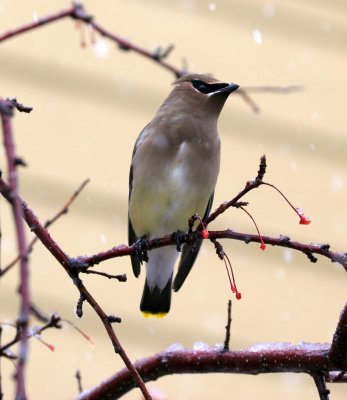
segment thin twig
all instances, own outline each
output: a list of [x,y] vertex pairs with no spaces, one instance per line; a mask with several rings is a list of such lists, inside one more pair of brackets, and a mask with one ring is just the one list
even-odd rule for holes
[[[26,399],[25,377],[28,349],[28,326],[30,307],[29,267],[28,258],[26,253],[27,245],[26,236],[23,221],[23,214],[21,204],[19,197],[17,166],[16,160],[17,158],[12,125],[12,115],[6,112],[1,114],[2,128],[3,132],[4,144],[8,166],[9,183],[13,196],[12,209],[16,232],[18,251],[20,258],[20,313],[18,320],[21,327],[21,334],[18,365],[16,376],[16,399]],[[9,103],[13,106],[11,102],[4,100],[3,103]]]
[[[24,218],[29,226],[54,256],[65,268],[69,264],[74,264],[77,270],[82,271],[89,267],[110,259],[127,256],[135,254],[136,250],[134,246],[119,245],[109,250],[101,252],[91,256],[80,256],[73,259],[65,254],[48,233],[38,222],[37,218],[31,209],[22,200],[22,206],[24,210]],[[347,253],[343,252],[335,252],[330,250],[330,246],[326,244],[305,244],[292,240],[287,236],[282,235],[277,238],[266,236],[262,236],[264,243],[275,246],[278,246],[299,251],[305,254],[309,253],[321,255],[329,259],[333,262],[339,263],[347,272]],[[247,244],[252,242],[257,243],[262,243],[258,235],[237,232],[228,229],[223,231],[215,231],[209,230],[209,237],[212,239],[232,239],[242,241]],[[260,168],[256,179],[246,184],[245,189],[238,194],[235,198],[230,201],[224,203],[216,209],[213,219],[224,212],[228,207],[237,203],[240,197],[259,186],[261,182],[254,184],[263,173],[263,168]],[[161,238],[157,238],[147,241],[145,250],[149,250],[174,244],[175,243],[172,233]],[[11,203],[13,200],[13,195],[10,188],[0,175],[0,193]],[[201,237],[200,232],[193,232],[186,235],[186,241],[191,242],[195,240],[197,236]],[[206,221],[210,222],[210,218]]]
[[19,112],[30,113],[33,109],[33,107],[24,105],[23,104],[18,102],[16,98],[11,98],[13,99],[8,99],[11,103]]
[[[61,209],[51,218],[44,223],[44,227],[47,229],[58,220],[62,216],[68,214],[69,208],[73,202],[78,196],[84,188],[90,181],[89,177],[88,179],[84,180],[78,188],[69,199]],[[0,271],[0,277],[4,275],[12,269],[16,263],[21,259],[19,255],[14,259]],[[29,255],[33,250],[35,244],[39,239],[36,235],[28,245],[27,250],[27,255]]]
[[30,307],[30,311],[32,315],[33,315],[40,321],[44,323],[46,323],[50,321],[50,316],[45,314],[45,313],[40,310],[35,304],[31,303]]
[[341,313],[337,327],[333,337],[332,345],[329,354],[330,359],[337,364],[342,363],[347,359],[347,303],[346,303]]
[[312,375],[313,378],[318,391],[319,397],[320,400],[329,400],[329,396],[330,392],[327,388],[326,383],[324,378],[324,374],[318,372],[313,374]]
[[238,193],[232,200],[225,202],[218,207],[205,221],[206,225],[210,223],[216,219],[220,214],[224,213],[227,209],[236,205],[242,197],[252,190],[258,188],[262,184],[264,175],[265,175],[267,166],[266,161],[266,156],[264,155],[260,158],[259,169],[256,178],[247,182],[243,190]]
[[224,344],[224,349],[225,351],[229,351],[230,349],[229,344],[230,346],[230,334],[232,318],[231,317],[231,313],[232,303],[230,299],[228,302],[227,321],[227,325],[225,326],[226,332]]
[[120,282],[125,282],[127,281],[127,277],[126,274],[112,275],[104,272],[92,270],[83,270],[82,273],[88,274],[92,274],[99,275],[105,277],[109,279],[115,279],[119,281]]
[[131,50],[153,61],[174,74],[176,77],[180,77],[186,74],[188,72],[177,68],[164,60],[165,56],[165,51],[164,56],[158,57],[158,53],[155,51],[151,51],[141,47],[118,35],[112,33],[97,23],[92,16],[87,13],[82,5],[76,2],[71,8],[49,15],[15,29],[10,30],[0,35],[0,42],[3,42],[9,39],[51,23],[69,17],[87,24],[94,30],[103,36],[118,44],[119,48],[123,50]]
[[[152,51],[142,47],[128,40],[121,36],[111,32],[95,21],[93,16],[86,12],[85,8],[79,2],[75,2],[71,8],[40,18],[37,20],[6,32],[0,35],[0,43],[16,36],[68,17],[88,25],[94,31],[107,38],[117,44],[120,49],[126,51],[132,51],[156,63],[173,74],[177,78],[184,76],[189,72],[185,64],[182,69],[176,67],[165,60],[175,47],[171,44],[165,48],[160,47]],[[235,94],[240,96],[250,107],[255,113],[259,112],[259,107],[249,95],[249,92],[258,93],[276,93],[285,94],[298,91],[303,88],[298,85],[293,85],[289,86],[279,87],[273,86],[241,87]]]
[[82,377],[80,371],[81,370],[77,370],[75,376],[77,381],[78,391],[80,394],[83,390],[82,381]]
[[68,256],[52,238],[46,228],[42,225],[37,217],[31,209],[19,197],[14,195],[10,188],[0,176],[0,191],[7,200],[12,203],[15,197],[20,202],[23,212],[24,218],[30,229],[38,236],[40,240],[61,265],[73,281],[81,295],[92,307],[99,317],[107,332],[116,353],[119,354],[126,366],[130,370],[134,380],[141,391],[146,400],[152,399],[141,377],[130,360],[121,344],[112,327],[112,321],[109,320],[108,316],[99,305],[84,285],[78,276],[79,270],[78,266],[82,266],[83,262]]

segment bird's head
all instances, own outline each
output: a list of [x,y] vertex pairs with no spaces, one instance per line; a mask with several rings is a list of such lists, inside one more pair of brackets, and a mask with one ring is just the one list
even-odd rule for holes
[[228,96],[233,92],[239,88],[239,85],[232,83],[228,83],[222,82],[207,74],[190,74],[182,77],[173,83],[175,86],[169,97],[170,100],[180,102],[191,111],[199,109],[210,114],[214,114],[218,117]]

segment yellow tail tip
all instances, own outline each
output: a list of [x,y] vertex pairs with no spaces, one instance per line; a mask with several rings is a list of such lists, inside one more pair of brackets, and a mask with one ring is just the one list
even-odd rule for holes
[[142,313],[145,318],[156,317],[159,319],[164,317],[168,314],[164,312],[156,313],[146,312],[142,312]]

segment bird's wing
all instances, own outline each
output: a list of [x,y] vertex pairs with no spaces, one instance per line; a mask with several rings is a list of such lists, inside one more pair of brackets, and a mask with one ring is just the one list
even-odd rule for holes
[[[202,243],[202,239],[198,238],[194,243],[188,243],[183,246],[182,254],[178,268],[178,271],[175,277],[173,284],[173,290],[177,291],[180,289],[188,275],[196,259],[200,249]],[[205,213],[203,219],[204,221],[208,217],[212,206],[214,194],[213,192],[209,199]]]
[[[136,235],[134,230],[130,219],[128,215],[128,242],[129,246],[133,245],[138,239],[137,235]],[[135,254],[130,256],[131,258],[132,267],[134,275],[137,277],[139,276],[141,268],[140,262]],[[132,189],[132,182],[133,178],[132,167],[131,165],[129,176],[129,202],[130,200]]]
[[[129,246],[133,245],[138,239],[138,238],[134,230],[130,219],[128,214],[128,242]],[[138,277],[140,273],[141,268],[141,264],[138,258],[135,253],[135,255],[131,255],[131,260],[133,272],[136,277]],[[136,141],[135,144],[132,155],[132,159],[133,159],[136,152],[138,146],[142,140],[145,133],[145,131],[148,125],[142,130],[142,131]],[[131,164],[129,175],[129,193],[128,202],[130,202],[131,195],[132,191],[133,181],[133,167]]]

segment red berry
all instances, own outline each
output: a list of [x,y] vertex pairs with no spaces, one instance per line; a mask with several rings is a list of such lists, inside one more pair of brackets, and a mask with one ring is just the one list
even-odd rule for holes
[[205,228],[204,228],[201,233],[202,238],[204,239],[208,239],[209,237],[209,231]]
[[300,222],[298,223],[306,225],[310,224],[311,221],[303,215],[300,215]]

